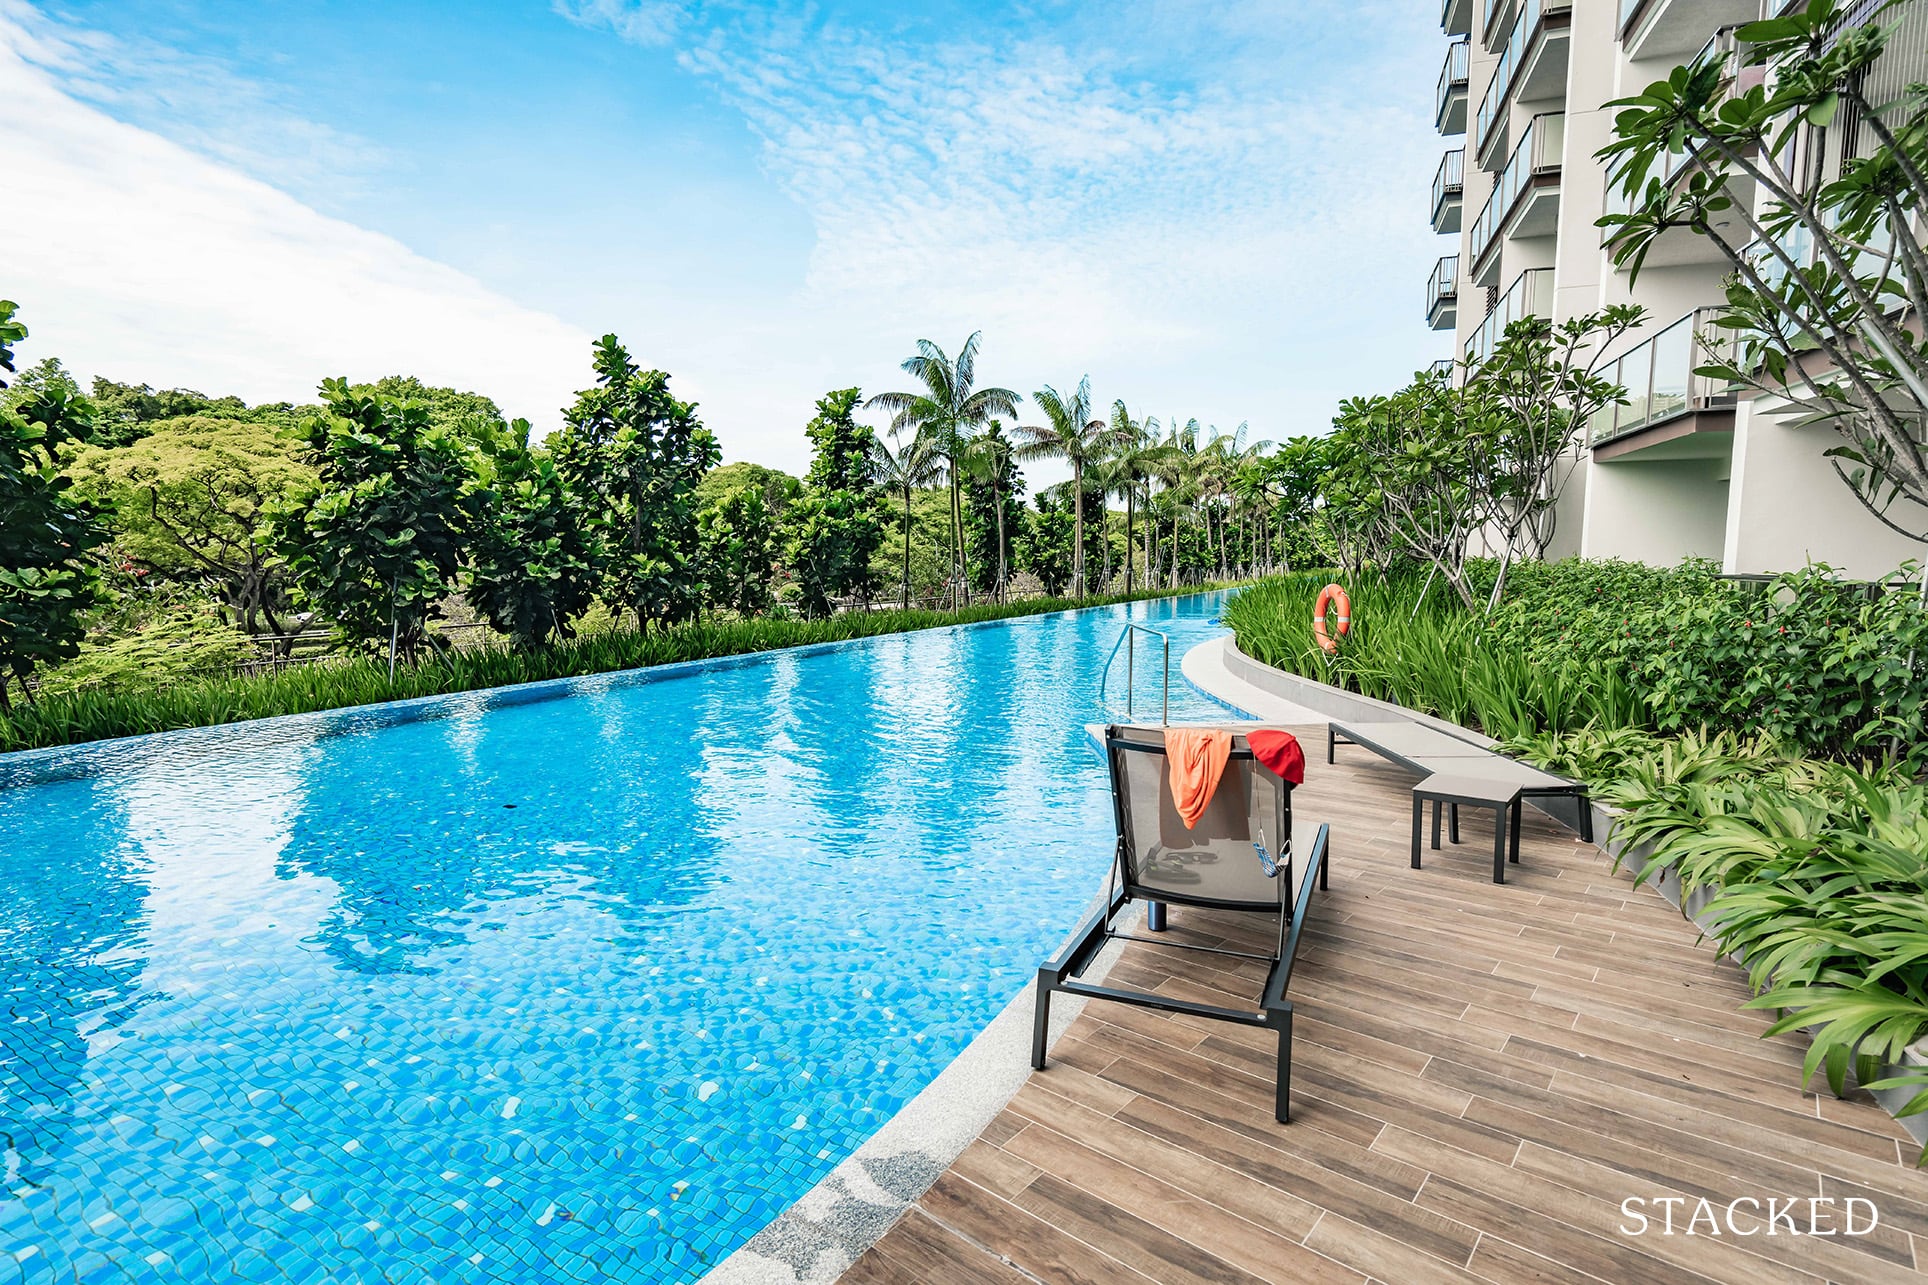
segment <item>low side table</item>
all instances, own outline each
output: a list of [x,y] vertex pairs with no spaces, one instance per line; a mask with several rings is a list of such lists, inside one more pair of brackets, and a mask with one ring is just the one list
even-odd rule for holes
[[1457,809],[1460,805],[1492,809],[1495,815],[1494,864],[1493,882],[1504,883],[1507,860],[1518,863],[1521,816],[1521,786],[1517,783],[1470,776],[1435,774],[1413,787],[1411,868],[1421,869],[1421,830],[1425,803],[1433,803],[1432,848],[1440,848],[1441,809],[1452,808],[1452,842],[1458,843]]

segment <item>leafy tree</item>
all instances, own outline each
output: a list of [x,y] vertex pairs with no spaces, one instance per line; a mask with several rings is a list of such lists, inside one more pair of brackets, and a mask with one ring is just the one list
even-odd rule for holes
[[1063,594],[1073,575],[1076,523],[1069,500],[1042,491],[1035,498],[1035,512],[1030,514],[1019,550],[1020,567],[1037,577],[1047,594],[1055,597]]
[[495,402],[482,394],[428,385],[415,376],[390,375],[370,383],[351,386],[351,390],[366,395],[384,396],[403,401],[417,401],[426,406],[429,426],[438,431],[455,433],[470,440],[480,449],[489,450],[496,445],[513,442],[516,434]]
[[928,436],[912,433],[908,440],[902,441],[896,450],[880,442],[878,446],[877,462],[879,481],[885,488],[901,495],[903,552],[902,567],[902,601],[907,608],[911,602],[911,580],[913,508],[912,497],[915,490],[933,483],[941,474],[941,465]]
[[964,452],[971,438],[994,416],[1015,416],[1020,397],[1013,391],[999,387],[975,389],[975,363],[982,332],[973,332],[954,360],[930,340],[918,340],[918,354],[904,361],[901,368],[924,384],[924,391],[883,393],[872,397],[866,404],[892,413],[891,433],[917,432],[929,437],[929,453],[942,463],[950,488],[951,572],[954,600],[959,592],[967,603],[961,496]]
[[130,385],[95,376],[92,382],[92,397],[99,410],[99,425],[92,439],[95,445],[107,448],[126,446],[147,435],[155,424],[192,416],[233,420],[252,420],[292,430],[299,422],[300,413],[288,403],[272,403],[249,407],[241,398],[233,396],[211,397],[188,389],[155,390],[147,385]]
[[[82,614],[98,596],[98,574],[86,554],[107,540],[107,531],[94,507],[74,497],[57,461],[64,443],[85,443],[91,431],[95,408],[70,385],[50,381],[12,405],[0,406],[0,560],[0,715],[10,711],[8,685],[17,680],[23,688],[37,670],[74,657],[84,634]],[[0,371],[14,372],[13,347],[29,333],[16,318],[17,304],[0,299]]]
[[70,465],[78,493],[111,508],[120,551],[143,566],[170,576],[189,575],[209,581],[233,622],[246,633],[284,632],[277,614],[284,600],[285,566],[276,553],[271,509],[283,496],[312,486],[316,477],[271,426],[250,420],[193,416],[150,423],[146,435],[115,450],[92,445],[76,454]]
[[706,600],[710,606],[727,609],[748,617],[768,611],[774,600],[773,589],[779,541],[777,517],[765,503],[763,488],[745,484],[734,493],[705,507],[698,516]]
[[832,392],[816,402],[816,415],[805,430],[814,450],[802,497],[791,504],[786,520],[791,532],[784,557],[796,575],[806,611],[815,616],[828,613],[831,598],[855,594],[867,598],[873,587],[870,570],[872,558],[884,538],[883,513],[877,498],[878,446],[873,429],[856,423],[852,416],[862,397],[857,387]]
[[275,515],[278,548],[286,557],[300,597],[329,615],[345,638],[361,646],[388,642],[391,665],[398,651],[413,659],[425,642],[431,613],[453,584],[476,524],[478,503],[474,459],[466,443],[451,432],[432,428],[425,403],[353,391],[343,379],[330,379],[321,386],[323,409],[303,421],[304,462],[314,469],[317,483],[294,493]]
[[[82,396],[82,389],[57,357],[47,357],[20,373],[8,386],[0,390],[0,410],[13,408],[32,398],[57,390],[65,399],[72,400]],[[96,425],[90,441],[98,437],[100,414],[96,404]]]
[[1256,465],[1254,482],[1272,501],[1278,532],[1277,564],[1288,570],[1312,563],[1318,556],[1317,528],[1323,485],[1328,472],[1327,439],[1301,436],[1287,439],[1277,451],[1268,455]]
[[[1015,430],[1019,459],[1059,458],[1071,465],[1073,492],[1081,497],[1086,493],[1085,472],[1101,455],[1107,424],[1093,415],[1089,376],[1082,378],[1073,394],[1067,398],[1048,385],[1034,395],[1047,421],[1041,426],[1020,426]],[[1072,582],[1079,599],[1085,596],[1086,566],[1084,530],[1087,505],[1081,502],[1075,506]],[[1098,508],[1102,515],[1102,496]]]
[[779,470],[745,460],[713,467],[697,486],[695,494],[699,510],[711,507],[732,496],[746,486],[754,486],[759,490],[766,508],[774,518],[780,519],[787,504],[801,492],[801,483],[795,478]]
[[966,516],[970,547],[977,553],[971,564],[971,584],[978,591],[995,593],[1001,600],[1008,589],[1015,537],[1021,529],[1024,516],[1023,496],[1026,484],[1016,464],[1014,443],[1004,435],[1002,421],[992,420],[984,433],[969,444],[965,458],[967,473]]
[[704,588],[698,561],[697,486],[721,458],[714,437],[699,423],[694,406],[671,397],[665,372],[640,370],[614,335],[605,335],[594,347],[598,386],[579,394],[552,446],[558,472],[574,493],[588,505],[588,527],[600,572],[598,590],[605,600],[634,611],[642,627],[692,619],[701,605]]
[[[1785,401],[1793,423],[1826,425],[1843,440],[1828,453],[1837,473],[1874,517],[1912,540],[1928,536],[1928,341],[1920,322],[1928,310],[1928,256],[1920,242],[1920,220],[1928,205],[1928,86],[1913,84],[1892,103],[1868,99],[1869,71],[1888,46],[1893,27],[1842,25],[1853,11],[1840,0],[1814,0],[1782,16],[1741,26],[1736,33],[1748,64],[1772,66],[1772,74],[1749,85],[1720,57],[1680,67],[1639,94],[1616,101],[1615,138],[1602,151],[1632,208],[1600,219],[1613,257],[1634,279],[1659,238],[1679,227],[1708,239],[1733,269],[1717,328],[1733,336],[1700,373]],[[1873,146],[1832,166],[1815,163],[1830,127],[1855,144],[1864,130]],[[1735,198],[1741,188],[1757,192],[1760,200]],[[1863,12],[1872,20],[1890,5]]]
[[477,495],[479,516],[471,543],[467,598],[495,629],[510,636],[518,647],[534,648],[552,637],[574,637],[574,621],[588,609],[592,600],[596,570],[581,504],[565,485],[548,455],[528,448],[529,422],[517,418],[493,446],[487,460],[487,484]]

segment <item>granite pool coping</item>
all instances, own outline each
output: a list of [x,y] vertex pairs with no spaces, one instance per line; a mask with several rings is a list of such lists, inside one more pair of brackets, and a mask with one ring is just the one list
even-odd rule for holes
[[1075,614],[1227,593],[1231,590],[1208,590],[1185,594],[909,630],[598,673],[243,720],[0,754],[0,790],[64,780],[85,779],[125,767],[139,766],[162,746],[238,750],[280,743],[292,737],[351,735],[409,723],[483,714],[489,711],[582,695],[600,695],[621,688],[676,679],[697,673],[740,668],[876,645],[889,639],[918,634],[1015,627]]

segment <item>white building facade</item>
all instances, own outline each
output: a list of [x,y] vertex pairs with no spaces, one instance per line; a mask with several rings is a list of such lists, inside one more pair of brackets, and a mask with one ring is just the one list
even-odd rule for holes
[[[1434,230],[1457,238],[1457,251],[1441,258],[1427,286],[1428,318],[1436,329],[1453,331],[1457,356],[1484,356],[1507,323],[1530,313],[1564,320],[1619,302],[1643,305],[1647,321],[1608,352],[1607,375],[1628,388],[1629,403],[1600,416],[1581,433],[1550,556],[1618,557],[1669,566],[1687,557],[1713,558],[1729,574],[1772,573],[1822,561],[1851,577],[1876,579],[1925,551],[1867,513],[1823,453],[1843,440],[1825,427],[1793,428],[1761,406],[1690,372],[1703,361],[1695,339],[1722,298],[1727,265],[1708,239],[1680,230],[1656,247],[1633,285],[1611,261],[1596,223],[1614,201],[1598,151],[1612,139],[1612,101],[1639,91],[1697,56],[1733,55],[1733,28],[1805,0],[1443,0],[1442,26],[1450,40],[1438,87],[1438,124],[1449,145],[1433,185]],[[1928,0],[1908,7],[1881,71],[1903,82],[1928,79]]]

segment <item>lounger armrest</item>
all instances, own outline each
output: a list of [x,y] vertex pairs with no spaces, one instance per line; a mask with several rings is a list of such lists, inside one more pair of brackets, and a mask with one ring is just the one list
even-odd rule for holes
[[1329,825],[1322,823],[1318,828],[1305,861],[1286,939],[1277,965],[1269,978],[1261,1003],[1264,1008],[1289,1011],[1290,1006],[1284,999],[1313,892],[1326,861],[1329,838]]

